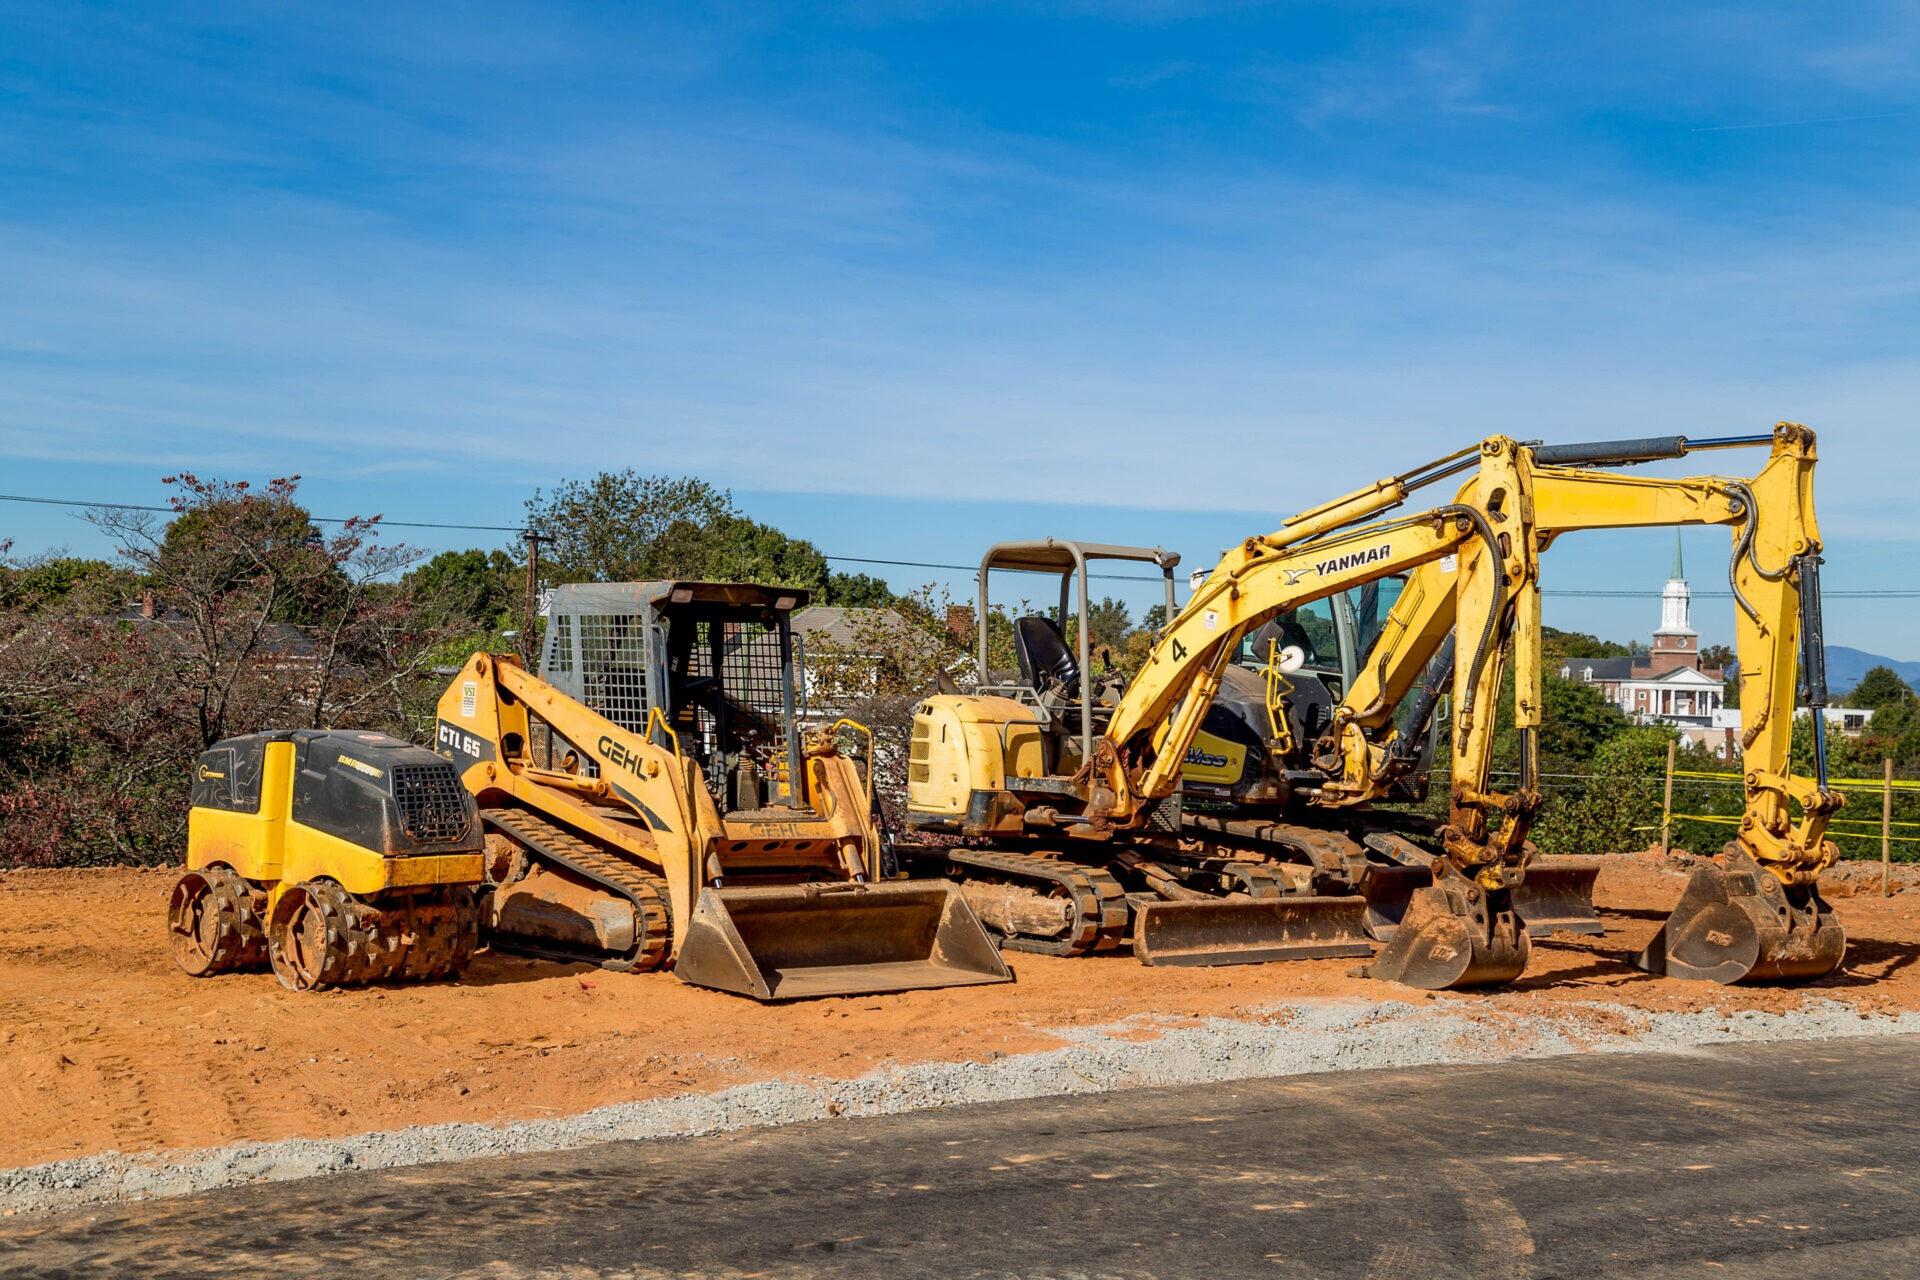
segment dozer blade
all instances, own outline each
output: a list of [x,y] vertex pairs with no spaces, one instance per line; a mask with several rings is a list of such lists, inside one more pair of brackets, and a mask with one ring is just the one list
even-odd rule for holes
[[1383,943],[1391,941],[1410,906],[1413,894],[1433,883],[1431,871],[1423,866],[1375,864],[1366,866],[1359,887],[1365,902],[1365,929],[1372,938]]
[[684,981],[769,1001],[1007,982],[1013,975],[956,886],[943,881],[868,883],[845,883],[736,888],[706,888],[700,894],[674,969]]
[[1606,932],[1593,901],[1594,884],[1602,864],[1599,858],[1560,856],[1536,856],[1527,862],[1524,881],[1510,892],[1512,905],[1532,938],[1542,938],[1556,932],[1598,936]]
[[1838,968],[1845,956],[1845,930],[1813,886],[1785,886],[1742,850],[1730,845],[1717,862],[1695,869],[1676,908],[1649,945],[1632,962],[1642,970],[1676,977],[1729,984],[1746,980],[1790,980],[1823,977]]
[[1366,934],[1366,902],[1359,896],[1302,896],[1261,899],[1150,901],[1136,907],[1133,924],[1134,955],[1147,965],[1207,966],[1332,957],[1368,956],[1373,953]]
[[1397,931],[1368,970],[1370,976],[1429,991],[1510,982],[1523,971],[1530,952],[1530,937],[1509,904],[1489,901],[1492,896],[1454,871],[1443,872],[1433,885],[1416,891]]

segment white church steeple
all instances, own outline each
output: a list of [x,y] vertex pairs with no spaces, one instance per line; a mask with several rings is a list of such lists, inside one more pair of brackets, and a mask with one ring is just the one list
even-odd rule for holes
[[[1662,618],[1655,636],[1691,637],[1696,634],[1689,625],[1690,591],[1685,578],[1679,533],[1676,529],[1676,545],[1671,574],[1662,591]],[[1656,647],[1678,648],[1689,646],[1675,645],[1660,646],[1656,642]]]

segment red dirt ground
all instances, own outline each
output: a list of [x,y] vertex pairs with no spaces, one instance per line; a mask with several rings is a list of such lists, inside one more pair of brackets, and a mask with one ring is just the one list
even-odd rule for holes
[[1260,1017],[1264,1007],[1296,997],[1422,998],[1547,1013],[1556,1002],[1614,1002],[1641,1009],[1789,1009],[1810,996],[1849,1001],[1864,1012],[1920,1009],[1920,893],[1835,897],[1851,943],[1845,971],[1822,982],[1789,988],[1718,988],[1651,977],[1625,966],[1678,898],[1683,879],[1644,854],[1612,860],[1598,883],[1607,936],[1537,942],[1528,972],[1506,991],[1428,996],[1350,976],[1351,960],[1207,969],[1149,969],[1126,956],[1071,960],[1011,954],[1016,984],[768,1006],[683,985],[669,974],[620,975],[483,953],[461,983],[302,995],[285,991],[266,973],[193,980],[176,970],[165,946],[164,911],[174,872],[161,870],[11,871],[0,878],[0,1168],[108,1150],[135,1151],[356,1132],[443,1121],[497,1122],[571,1113],[604,1104],[787,1075],[853,1076],[880,1063],[983,1058],[1058,1044],[1049,1028],[1109,1024],[1135,1014]]

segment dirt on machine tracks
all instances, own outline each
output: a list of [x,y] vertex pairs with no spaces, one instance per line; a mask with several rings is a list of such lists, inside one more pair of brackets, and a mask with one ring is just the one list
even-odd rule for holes
[[1850,867],[1833,890],[1850,942],[1847,968],[1825,981],[1792,987],[1721,988],[1648,977],[1625,964],[1676,901],[1685,879],[1672,860],[1623,854],[1604,869],[1596,891],[1608,934],[1537,942],[1526,975],[1501,992],[1420,994],[1353,976],[1351,959],[1204,969],[1147,969],[1127,955],[1074,960],[1011,954],[1016,984],[766,1005],[683,985],[669,974],[622,975],[483,952],[460,983],[295,995],[264,973],[194,980],[176,970],[167,952],[163,915],[174,871],[113,870],[0,872],[0,1134],[0,1169],[111,1151],[124,1153],[345,1134],[456,1121],[496,1124],[568,1115],[596,1107],[778,1078],[851,1077],[886,1064],[990,1060],[1063,1045],[1062,1033],[1141,1017],[1141,1037],[1190,1019],[1272,1020],[1274,1007],[1303,999],[1414,1000],[1550,1017],[1559,1006],[1591,1028],[1596,1005],[1657,1012],[1797,1010],[1808,999],[1844,1002],[1863,1014],[1920,1011],[1920,891],[1878,897],[1878,868]]

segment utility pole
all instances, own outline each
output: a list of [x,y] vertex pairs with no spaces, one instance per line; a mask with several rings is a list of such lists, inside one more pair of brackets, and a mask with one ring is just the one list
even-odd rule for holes
[[1885,757],[1883,763],[1884,783],[1882,825],[1882,875],[1881,892],[1883,897],[1891,897],[1890,874],[1890,848],[1893,777],[1894,762],[1891,757]]
[[537,661],[535,643],[539,588],[539,551],[540,533],[529,526],[524,533],[526,552],[526,589],[520,649],[530,671]]
[[1677,749],[1677,742],[1670,739],[1667,751],[1660,842],[1661,854],[1664,858],[1671,853],[1671,844],[1670,840],[1673,780]]

